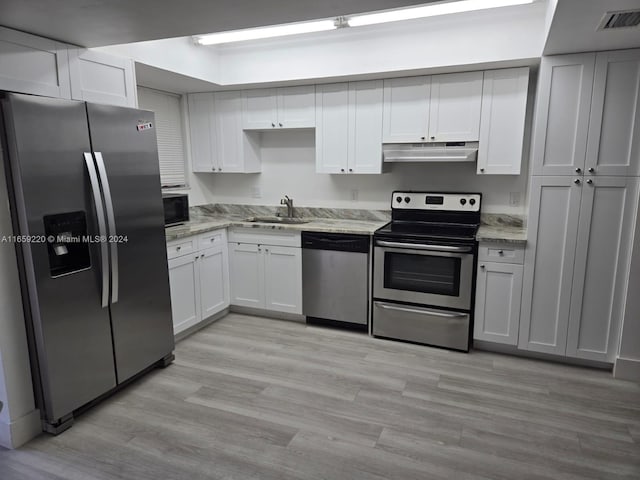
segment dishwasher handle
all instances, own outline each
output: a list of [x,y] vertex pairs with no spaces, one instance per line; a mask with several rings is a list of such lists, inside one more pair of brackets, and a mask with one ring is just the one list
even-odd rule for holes
[[370,239],[369,235],[353,234],[347,234],[320,232],[302,232],[302,247],[306,249],[325,250],[342,251],[358,253],[369,253],[370,245]]

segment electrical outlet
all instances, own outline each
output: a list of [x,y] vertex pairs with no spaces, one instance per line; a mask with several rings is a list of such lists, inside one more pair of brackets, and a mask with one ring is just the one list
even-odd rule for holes
[[351,192],[351,200],[353,201],[357,201],[358,199],[359,194],[359,190],[357,189],[352,189]]
[[257,187],[252,187],[252,197],[257,199],[262,198],[262,193],[260,187],[259,187],[255,186]]
[[521,193],[519,192],[510,192],[509,195],[509,205],[512,206],[518,206],[520,205],[521,197]]

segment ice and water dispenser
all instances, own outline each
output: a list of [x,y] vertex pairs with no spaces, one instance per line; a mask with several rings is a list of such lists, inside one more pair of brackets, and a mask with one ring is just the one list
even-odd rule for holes
[[47,243],[50,273],[54,277],[65,275],[90,268],[90,257],[86,218],[85,211],[76,211],[43,216],[45,232]]

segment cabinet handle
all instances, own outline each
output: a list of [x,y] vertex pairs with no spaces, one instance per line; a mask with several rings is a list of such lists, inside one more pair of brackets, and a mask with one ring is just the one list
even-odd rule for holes
[[480,168],[480,172],[484,172],[485,170],[485,168]]
[[574,179],[573,183],[577,185],[579,185],[581,182],[581,180],[576,178],[577,179]]
[[342,167],[341,172],[345,172],[345,169],[343,168]]
[[283,124],[281,123],[278,124],[280,125],[278,126],[283,127]]
[[217,169],[220,171],[222,171],[222,168],[220,167]]
[[421,138],[421,140],[425,140],[426,138],[427,137],[423,136],[419,138]]
[[504,255],[504,251],[503,250],[499,250],[498,253],[501,257],[502,256]]
[[351,168],[349,168],[349,172],[353,172],[353,169]]
[[181,249],[181,246],[177,246],[176,249],[178,251],[182,250]]
[[430,140],[435,140],[436,137],[434,136],[429,137],[432,139]]
[[588,179],[586,182],[587,184],[592,185],[594,183],[592,179]]
[[596,170],[592,167],[589,167],[588,170],[589,173],[594,173],[595,171]]
[[582,171],[583,170],[579,167],[578,166],[575,170],[576,173],[581,173]]
[[271,123],[272,127],[275,127],[275,123]]
[[483,264],[481,265],[480,266],[481,269],[485,269],[487,267]]

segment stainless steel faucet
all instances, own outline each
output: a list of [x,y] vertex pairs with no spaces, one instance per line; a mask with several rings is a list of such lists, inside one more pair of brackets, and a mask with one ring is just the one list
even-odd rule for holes
[[284,198],[280,200],[280,204],[282,205],[286,205],[287,209],[287,217],[289,218],[293,218],[293,209],[294,211],[293,203],[293,199],[288,197],[286,194]]

